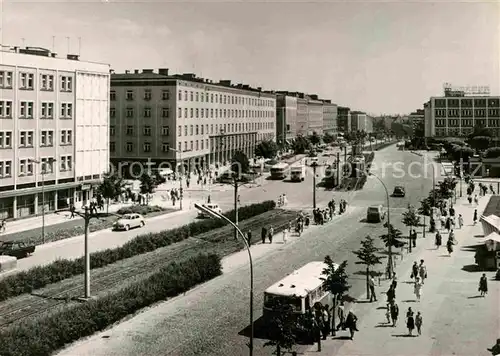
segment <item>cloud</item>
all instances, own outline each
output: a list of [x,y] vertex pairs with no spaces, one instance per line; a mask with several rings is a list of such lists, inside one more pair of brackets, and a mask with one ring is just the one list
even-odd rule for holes
[[115,18],[110,20],[107,24],[108,27],[117,32],[123,35],[133,36],[137,37],[141,37],[144,32],[144,28],[138,23],[132,20],[125,18]]

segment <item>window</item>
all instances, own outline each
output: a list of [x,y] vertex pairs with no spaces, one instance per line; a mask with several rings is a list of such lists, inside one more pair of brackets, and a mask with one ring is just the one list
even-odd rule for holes
[[201,146],[201,150],[205,149],[204,148],[204,140],[200,140]]
[[10,131],[0,131],[0,148],[12,148],[12,132]]
[[70,155],[60,156],[60,170],[61,172],[70,171],[72,170],[72,156]]
[[169,100],[170,98],[170,94],[169,90],[163,90],[162,93],[162,100]]
[[73,105],[72,103],[61,103],[60,116],[61,119],[72,119]]
[[187,150],[188,145],[186,144],[188,144],[186,140],[184,143],[184,151],[188,151]]
[[182,99],[182,91],[179,90],[178,93],[178,100],[181,101]]
[[210,97],[210,102],[213,103],[214,102],[213,98],[214,100],[214,96],[211,92]]
[[53,75],[45,74],[41,74],[40,77],[40,90],[47,91],[53,91],[53,87],[54,77]]
[[169,118],[169,112],[170,114],[169,108],[162,108],[162,117],[165,118]]
[[151,152],[151,144],[148,142],[147,142],[143,144],[143,151],[146,152]]
[[200,141],[196,140],[195,145],[195,150],[199,150],[199,142]]
[[116,148],[116,146],[115,142],[110,142],[109,146],[110,152],[115,152]]
[[195,110],[195,117],[198,118],[199,116],[199,110],[197,107]]
[[184,136],[187,136],[188,134],[188,126],[186,125],[184,125]]
[[33,111],[34,103],[32,102],[25,101],[21,101],[20,104],[19,114],[20,118],[31,119],[33,118]]
[[201,108],[201,118],[204,118],[204,110],[205,109]]
[[65,92],[72,92],[73,88],[72,81],[73,78],[69,76],[61,76],[60,79],[60,91]]
[[33,147],[34,143],[34,132],[32,131],[20,131],[19,143],[19,147]]
[[147,100],[148,101],[152,99],[152,93],[151,89],[145,89],[144,96],[144,100]]
[[169,126],[162,126],[162,136],[169,136]]
[[181,151],[182,149],[182,142],[178,142],[178,150]]
[[48,147],[53,146],[53,131],[51,130],[43,130],[41,131],[40,142],[40,147]]
[[[201,125],[201,135],[205,134],[204,133],[204,127],[205,126]],[[207,126],[208,128],[208,123]]]
[[190,141],[190,150],[192,151],[194,146],[193,143],[193,141]]
[[144,126],[143,129],[143,135],[146,136],[151,136],[151,126]]
[[195,128],[195,135],[199,135],[199,125],[196,125]]
[[11,118],[12,116],[12,101],[8,101],[2,100],[4,101],[0,101],[0,118]]
[[201,102],[204,102],[204,96],[205,98],[204,93],[200,93],[200,96]]
[[188,95],[187,91],[184,91],[184,100],[187,101],[188,99]]
[[146,118],[150,118],[151,116],[151,108],[147,107],[145,108],[144,109],[144,117]]
[[182,135],[182,126],[180,125],[178,125],[178,130],[177,128],[178,133],[178,137],[181,137]]
[[0,71],[0,88],[7,89],[13,88],[12,87],[12,80],[13,72],[9,71]]
[[[71,145],[72,143],[72,130],[61,130],[60,144],[63,145]],[[114,132],[114,127],[113,130]]]
[[205,100],[208,104],[209,100],[209,93],[206,93],[205,96]]
[[116,93],[113,89],[111,92],[110,90],[110,101],[116,101]]
[[128,152],[132,152],[133,150],[133,143],[131,142],[127,142],[126,145],[126,151]]
[[178,108],[178,113],[177,114],[178,118],[182,118],[182,108]]
[[126,100],[130,100],[128,101],[134,100],[134,94],[133,90],[127,90],[126,93]]
[[194,114],[193,116],[194,111],[193,108],[190,108],[190,118],[193,118]]
[[19,176],[22,176],[33,175],[33,162],[29,159],[21,159],[19,162]]
[[193,93],[194,92],[190,91],[190,101],[193,101]]
[[195,94],[195,101],[197,101],[198,103],[199,99],[199,94],[197,91]]
[[214,130],[213,129],[213,124],[210,124],[210,134],[213,134]]
[[128,118],[132,118],[134,115],[134,108],[127,108],[126,111],[126,117]]
[[193,134],[193,125],[190,125],[190,136],[194,135]]
[[115,131],[115,126],[110,126],[110,136],[115,136],[116,130]]
[[130,125],[126,127],[126,135],[133,135],[134,133],[134,127]]
[[53,119],[54,109],[54,103],[50,102],[42,102],[41,105],[41,114],[40,118],[43,119]]
[[12,161],[0,161],[0,178],[6,178],[11,177],[12,171]]
[[162,151],[165,152],[169,152],[170,150],[170,148],[169,143],[162,143]]
[[21,72],[20,75],[20,81],[19,85],[20,89],[29,90],[33,90],[34,80],[34,74],[32,73]]
[[110,118],[114,118],[116,115],[116,109],[114,108],[110,108]]
[[214,114],[213,116],[214,112],[213,108],[211,108],[210,111],[210,118],[213,118]]
[[44,174],[49,173],[53,173],[53,170],[54,158],[52,157],[41,158],[41,169]]
[[188,118],[188,110],[186,107],[184,110],[184,118]]

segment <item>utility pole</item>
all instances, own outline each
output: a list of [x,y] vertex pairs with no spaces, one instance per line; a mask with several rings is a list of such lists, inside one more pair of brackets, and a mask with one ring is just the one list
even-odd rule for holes
[[318,164],[316,162],[312,162],[311,166],[313,167],[313,209],[316,209],[316,169]]
[[234,229],[234,235],[236,241],[238,238],[238,228],[237,230],[238,223],[238,183],[236,175],[233,176],[234,186],[234,201],[235,219],[235,223],[236,227]]
[[337,152],[337,185],[340,185],[340,166],[341,168],[340,161],[340,152]]

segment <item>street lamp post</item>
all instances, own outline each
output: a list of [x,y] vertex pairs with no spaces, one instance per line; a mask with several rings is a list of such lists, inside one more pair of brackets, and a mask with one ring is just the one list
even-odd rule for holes
[[222,219],[232,225],[237,231],[241,237],[244,243],[248,253],[250,266],[250,305],[249,309],[250,315],[250,341],[248,345],[249,347],[249,355],[253,356],[253,344],[254,334],[253,311],[253,304],[254,288],[253,284],[254,280],[253,273],[253,264],[250,246],[248,241],[238,226],[225,216],[214,211],[204,206],[199,205],[195,203],[195,208],[205,213],[210,215],[215,218]]
[[316,169],[318,165],[318,163],[316,162],[312,162],[311,165],[313,169],[313,209],[316,209]]
[[46,243],[45,242],[45,188],[44,190],[45,183],[46,165],[50,163],[51,167],[56,160],[52,158],[47,162],[43,162],[39,160],[31,159],[30,162],[35,163],[38,165],[41,165],[42,186],[41,194],[42,192],[42,244]]
[[[183,197],[183,191],[182,180],[181,169],[179,169],[179,183],[180,197],[179,202],[180,206],[180,210],[184,209],[183,208],[183,203],[182,205]],[[170,147],[169,148],[169,149],[177,153],[179,153],[179,158],[181,162],[181,166],[183,171],[184,169],[184,164],[182,158],[182,153],[189,152],[191,151],[189,150],[183,150],[185,151],[175,149]]]

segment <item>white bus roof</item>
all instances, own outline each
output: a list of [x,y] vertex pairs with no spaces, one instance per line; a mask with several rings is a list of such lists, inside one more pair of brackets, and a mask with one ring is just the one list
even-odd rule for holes
[[288,167],[288,164],[286,163],[279,163],[274,165],[270,168],[284,168]]
[[266,289],[265,293],[274,295],[285,296],[292,296],[305,297],[311,291],[319,287],[324,282],[320,279],[327,277],[321,273],[327,266],[323,261],[315,261],[307,264],[290,274],[278,282]]

